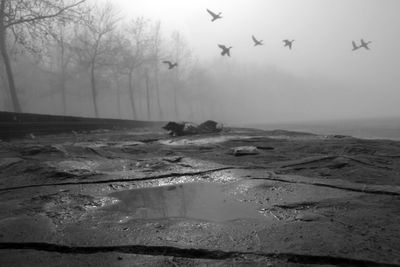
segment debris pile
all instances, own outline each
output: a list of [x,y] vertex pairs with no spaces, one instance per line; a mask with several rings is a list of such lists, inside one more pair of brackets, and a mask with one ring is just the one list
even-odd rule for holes
[[222,124],[220,124],[214,121],[210,120],[203,122],[199,125],[189,122],[179,122],[181,123],[173,122],[169,122],[164,126],[162,128],[168,131],[171,136],[179,136],[190,135],[199,134],[214,133],[222,131],[223,127]]

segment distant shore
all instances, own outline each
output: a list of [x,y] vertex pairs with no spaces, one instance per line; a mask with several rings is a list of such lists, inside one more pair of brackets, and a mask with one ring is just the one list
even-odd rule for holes
[[267,130],[281,129],[291,131],[298,131],[324,135],[345,135],[365,139],[386,139],[400,141],[400,118],[383,118],[381,119],[364,119],[342,120],[322,121],[298,123],[299,122],[287,123],[276,123],[254,124],[243,125],[241,126]]
[[[71,116],[64,116],[40,114],[20,113],[6,112],[0,111],[0,139],[5,139],[17,137],[22,137],[31,134],[54,134],[75,131],[88,131],[102,129],[119,129],[132,128],[155,127],[162,127],[166,122],[145,121],[137,120],[128,120],[104,118],[94,118]],[[343,135],[366,139],[384,139],[400,141],[400,117],[398,118],[351,119],[337,120],[332,120],[309,122],[261,123],[243,124],[236,123],[231,126],[236,127],[255,128],[257,129],[270,131],[280,129],[289,131],[304,132],[322,135]]]

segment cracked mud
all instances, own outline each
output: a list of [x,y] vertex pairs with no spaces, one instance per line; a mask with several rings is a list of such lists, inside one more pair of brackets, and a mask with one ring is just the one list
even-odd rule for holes
[[[340,138],[282,131],[263,131],[247,129],[233,129],[222,133],[171,138],[156,128],[136,132],[112,132],[46,136],[0,143],[0,266],[186,266],[191,265],[214,266],[293,266],[316,265],[359,266],[400,266],[400,261],[400,153],[400,142],[381,140],[363,140],[349,137]],[[230,153],[235,147],[257,147],[257,153],[238,157]]]

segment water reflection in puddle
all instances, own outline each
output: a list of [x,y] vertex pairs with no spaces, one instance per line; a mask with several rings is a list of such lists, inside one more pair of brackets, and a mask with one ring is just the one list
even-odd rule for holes
[[213,221],[225,221],[244,218],[250,218],[263,219],[265,217],[258,213],[255,207],[248,203],[239,202],[231,197],[226,190],[226,186],[220,184],[206,183],[191,183],[151,188],[135,189],[113,193],[110,196],[121,200],[116,204],[105,209],[115,212],[122,213],[132,219],[155,219],[179,217]]

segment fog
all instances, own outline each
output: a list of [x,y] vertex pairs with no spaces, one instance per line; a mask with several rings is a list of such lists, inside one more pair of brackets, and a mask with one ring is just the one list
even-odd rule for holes
[[[98,106],[98,117],[162,120],[186,120],[197,121],[212,119],[230,123],[266,123],[365,118],[399,117],[400,107],[397,102],[400,97],[400,54],[397,50],[400,46],[400,2],[396,0],[211,0],[204,1],[186,0],[114,0],[108,2],[113,4],[115,23],[115,33],[109,36],[109,43],[127,38],[135,43],[123,26],[134,19],[143,18],[147,23],[145,34],[153,38],[156,25],[160,25],[160,50],[156,57],[157,64],[146,62],[134,69],[131,89],[125,71],[115,74],[107,64],[115,59],[117,49],[97,63],[95,77],[98,91],[94,101]],[[24,112],[31,112],[85,116],[96,116],[93,110],[89,67],[76,60],[71,60],[66,87],[65,109],[61,108],[60,91],[55,89],[59,85],[57,75],[58,70],[55,49],[40,57],[27,53],[12,53],[15,76],[21,104]],[[3,72],[1,94],[3,111],[12,109],[7,91],[6,80]],[[362,48],[352,52],[352,40],[358,43],[361,38],[371,42],[369,50]],[[221,56],[218,44],[232,46],[231,57]],[[89,0],[83,5],[100,7],[107,5],[106,1]],[[206,9],[222,13],[222,18],[212,22]],[[178,67],[169,71],[163,60],[178,61]],[[294,39],[293,48],[283,47],[282,39]],[[254,47],[251,35],[264,41],[264,45]],[[70,33],[65,39],[72,42],[77,37]],[[133,106],[129,95],[129,91],[134,92]],[[154,55],[155,49],[142,54]],[[87,67],[77,71],[79,63]],[[78,51],[70,49],[71,56]],[[36,67],[39,63],[40,72]]]

